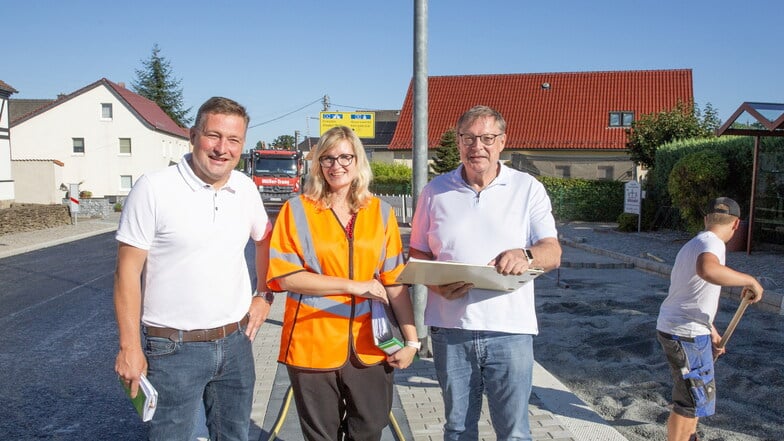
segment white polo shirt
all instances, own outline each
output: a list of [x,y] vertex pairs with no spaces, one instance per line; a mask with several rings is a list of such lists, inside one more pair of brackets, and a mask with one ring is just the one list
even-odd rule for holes
[[257,188],[248,177],[234,170],[227,183],[217,191],[196,176],[188,163],[190,152],[175,166],[142,176],[134,185],[124,204],[116,240],[148,251],[142,279],[142,324],[186,330],[212,328],[241,320],[249,309],[252,290],[244,251],[249,238],[257,241],[264,238],[271,227]]
[[[436,177],[425,187],[419,198],[414,216],[410,244],[412,248],[432,253],[436,260],[485,265],[504,250],[528,247],[543,238],[557,238],[557,232],[551,210],[551,203],[543,185],[532,176],[501,165],[500,173],[488,187],[477,193],[461,177],[462,164],[457,170]],[[538,328],[534,306],[534,281],[512,292],[473,289],[461,299],[447,300],[435,293],[429,292],[425,314],[425,324],[430,326],[515,333],[538,334]]]

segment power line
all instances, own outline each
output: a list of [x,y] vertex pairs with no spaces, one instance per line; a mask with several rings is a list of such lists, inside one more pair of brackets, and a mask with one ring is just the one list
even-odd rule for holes
[[349,108],[357,110],[367,109],[364,107],[360,107],[344,105],[333,103],[332,106],[345,108]]
[[321,97],[297,109],[270,120],[266,121],[253,125],[252,125],[247,128],[253,128],[273,122],[300,111],[323,100]]

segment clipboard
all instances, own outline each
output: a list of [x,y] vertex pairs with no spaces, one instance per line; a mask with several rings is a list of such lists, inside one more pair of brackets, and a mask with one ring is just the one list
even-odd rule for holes
[[467,283],[473,283],[475,288],[500,291],[513,291],[544,273],[543,269],[531,268],[521,275],[503,275],[497,272],[494,266],[469,264],[454,262],[425,260],[410,258],[403,271],[398,277],[396,282],[406,284],[440,285],[463,281]]

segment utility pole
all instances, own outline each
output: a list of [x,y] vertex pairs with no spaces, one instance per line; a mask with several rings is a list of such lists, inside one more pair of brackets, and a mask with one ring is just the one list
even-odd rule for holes
[[299,130],[295,130],[294,132],[294,136],[295,140],[294,145],[292,149],[297,151],[299,150],[298,146],[299,142],[298,143],[299,135]]
[[[428,117],[427,27],[428,7],[428,0],[415,0],[414,24],[414,108],[412,125],[414,137],[413,154],[413,173],[412,198],[413,206],[416,207],[418,198],[427,181]],[[427,288],[422,285],[414,285],[412,299],[415,323],[418,337],[422,345],[419,356],[430,357],[428,330],[424,323],[424,311],[427,299]]]
[[330,109],[330,101],[329,96],[325,94],[322,99],[323,112],[324,111],[329,111]]

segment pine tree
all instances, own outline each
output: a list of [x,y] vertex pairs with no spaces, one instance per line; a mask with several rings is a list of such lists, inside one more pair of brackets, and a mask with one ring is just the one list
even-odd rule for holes
[[435,174],[442,174],[456,169],[460,164],[460,159],[456,139],[456,134],[454,129],[449,129],[441,137],[438,148],[435,150],[435,154],[431,168]]
[[136,80],[131,84],[135,92],[157,103],[164,112],[168,115],[181,127],[188,127],[192,120],[187,114],[191,112],[191,108],[183,109],[183,93],[180,85],[182,80],[174,79],[170,62],[160,55],[160,49],[156,43],[153,48],[151,57],[147,60],[142,60],[143,68],[135,70]]

